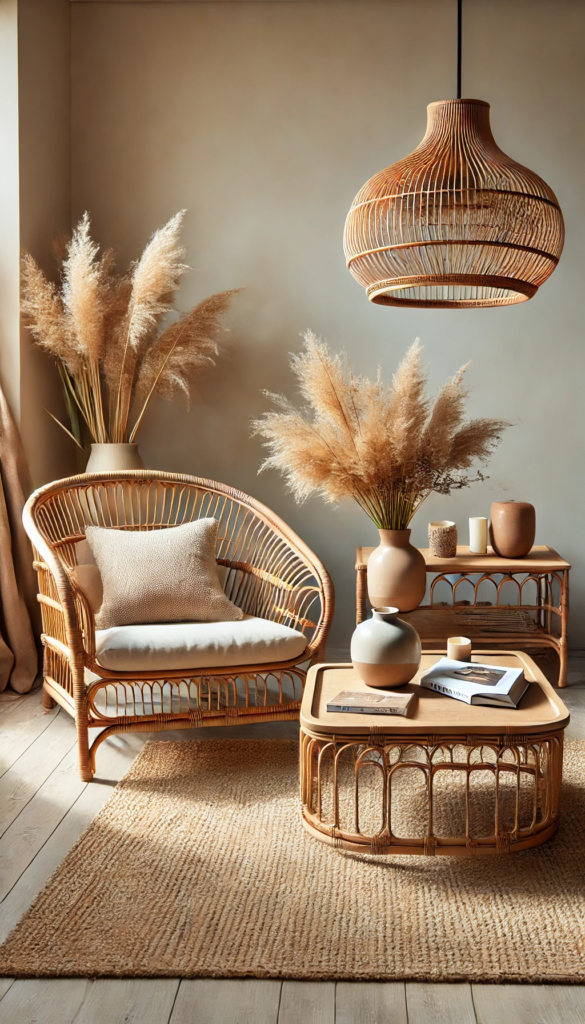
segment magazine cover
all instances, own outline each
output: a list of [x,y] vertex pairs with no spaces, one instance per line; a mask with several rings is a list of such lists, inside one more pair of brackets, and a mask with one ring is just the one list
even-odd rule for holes
[[420,678],[420,685],[471,704],[484,704],[493,706],[516,707],[528,686],[522,669],[509,668],[485,664],[470,663],[443,658]]

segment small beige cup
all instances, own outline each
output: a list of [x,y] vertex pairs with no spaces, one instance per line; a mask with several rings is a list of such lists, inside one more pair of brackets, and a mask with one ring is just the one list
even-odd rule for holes
[[463,661],[471,661],[472,645],[470,640],[465,637],[458,636],[449,638],[447,642],[447,657],[452,660]]
[[456,522],[448,521],[435,521],[430,523],[428,528],[430,548],[433,555],[442,558],[452,558],[456,556],[457,550],[457,542],[458,536]]

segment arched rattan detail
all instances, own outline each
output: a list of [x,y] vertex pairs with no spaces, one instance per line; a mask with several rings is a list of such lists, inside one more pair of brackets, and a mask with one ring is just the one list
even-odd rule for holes
[[[24,507],[23,522],[33,545],[43,622],[45,700],[48,707],[57,702],[76,718],[81,779],[93,778],[96,749],[106,736],[118,732],[242,724],[298,718],[306,672],[311,664],[324,658],[325,644],[334,611],[334,589],[325,567],[302,540],[275,514],[247,494],[214,481],[182,475],[143,470],[81,475],[48,484],[35,492]],[[173,527],[208,515],[220,521],[217,561],[227,569],[224,591],[244,612],[290,626],[305,634],[308,645],[298,658],[281,663],[132,673],[109,671],[97,663],[94,614],[83,591],[76,584],[71,569],[78,564],[77,549],[89,524],[115,529],[148,530]],[[89,729],[104,729],[90,749]],[[87,670],[94,676],[86,683]]]
[[[562,775],[563,731],[531,735],[486,735],[477,743],[474,737],[430,736],[421,734],[418,744],[381,734],[376,744],[366,732],[349,739],[311,732],[300,726],[300,782],[303,824],[310,834],[335,847],[357,852],[379,855],[389,854],[470,856],[508,853],[542,844],[556,832],[559,822],[559,803]],[[453,819],[453,834],[435,834],[436,819],[440,816],[441,798],[440,785],[452,776],[451,808],[457,806],[463,814]],[[486,801],[483,822],[475,821],[474,777],[490,774],[493,781],[493,811]],[[415,830],[405,836],[395,822],[396,810],[417,808]],[[360,791],[359,773],[363,767],[375,768],[382,781],[377,797],[372,786],[365,785],[365,801]],[[400,791],[400,777],[402,772],[421,774],[423,784],[416,794],[407,782]],[[341,753],[349,754],[345,773],[339,768]],[[361,808],[365,804],[367,821],[362,824]],[[374,817],[381,825],[373,829]]]
[[450,308],[512,305],[530,299],[555,269],[564,245],[564,220],[555,194],[541,178],[503,153],[492,138],[488,104],[478,100],[446,100],[429,104],[427,133],[413,154],[373,176],[358,193],[347,216],[344,239],[347,267],[375,304]]

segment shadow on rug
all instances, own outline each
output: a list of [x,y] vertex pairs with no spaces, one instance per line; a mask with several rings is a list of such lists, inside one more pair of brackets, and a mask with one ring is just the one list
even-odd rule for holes
[[571,742],[566,746],[561,826],[555,838],[540,848],[506,856],[477,858],[361,856],[333,849],[308,836],[299,821],[298,744],[294,741],[213,740],[148,743],[107,803],[64,860],[0,950],[0,974],[15,976],[237,977],[319,979],[387,979],[559,982],[585,982],[583,955],[585,932],[585,742]]

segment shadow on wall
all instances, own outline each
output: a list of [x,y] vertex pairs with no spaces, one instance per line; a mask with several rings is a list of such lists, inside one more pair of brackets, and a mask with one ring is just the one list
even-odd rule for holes
[[[323,561],[332,576],[336,591],[336,615],[331,638],[333,646],[347,647],[355,618],[355,549],[358,544],[377,544],[377,530],[353,501],[349,500],[337,506],[326,505],[316,496],[300,506],[287,491],[281,475],[273,469],[258,473],[265,454],[260,438],[252,436],[251,420],[269,409],[271,404],[262,390],[279,391],[298,401],[289,364],[289,352],[300,350],[303,341],[299,335],[280,339],[270,332],[269,318],[260,298],[256,304],[248,292],[236,298],[230,316],[232,321],[242,313],[243,329],[235,328],[228,339],[224,355],[214,372],[201,378],[199,394],[188,411],[181,399],[171,404],[157,399],[148,413],[138,438],[141,453],[147,467],[214,479],[250,494],[268,506],[302,537]],[[253,332],[250,324],[260,324],[260,331]]]

